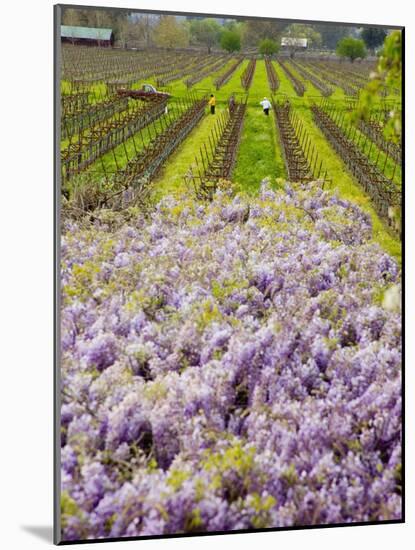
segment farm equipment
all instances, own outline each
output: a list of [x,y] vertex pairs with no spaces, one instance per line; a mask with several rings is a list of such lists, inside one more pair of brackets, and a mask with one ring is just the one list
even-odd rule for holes
[[171,97],[171,94],[157,90],[155,87],[150,84],[143,84],[141,88],[137,90],[122,88],[118,88],[116,92],[119,96],[124,97],[128,97],[133,99],[137,99],[145,101],[151,101],[157,98],[167,98]]

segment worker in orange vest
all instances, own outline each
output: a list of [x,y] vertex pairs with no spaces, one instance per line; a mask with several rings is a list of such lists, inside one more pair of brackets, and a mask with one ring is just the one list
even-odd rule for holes
[[211,94],[209,102],[210,107],[210,111],[212,115],[215,114],[215,110],[216,100],[215,96],[212,94]]

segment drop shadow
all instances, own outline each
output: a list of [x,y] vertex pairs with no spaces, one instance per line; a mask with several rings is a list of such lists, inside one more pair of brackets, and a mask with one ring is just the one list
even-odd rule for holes
[[29,533],[44,541],[49,543],[53,543],[53,526],[29,526],[25,525],[20,527],[28,533]]

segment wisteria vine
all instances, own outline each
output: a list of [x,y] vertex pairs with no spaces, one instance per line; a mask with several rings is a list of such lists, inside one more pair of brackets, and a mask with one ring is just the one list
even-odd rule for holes
[[221,189],[208,204],[189,198],[161,200],[149,221],[133,210],[127,222],[120,224],[116,213],[103,213],[89,230],[66,221],[62,238],[62,371],[61,453],[62,527],[64,540],[247,529],[397,519],[401,513],[401,315],[398,307],[390,307],[383,296],[400,285],[399,266],[371,240],[372,230],[369,215],[314,183],[274,190],[264,182],[256,198]]

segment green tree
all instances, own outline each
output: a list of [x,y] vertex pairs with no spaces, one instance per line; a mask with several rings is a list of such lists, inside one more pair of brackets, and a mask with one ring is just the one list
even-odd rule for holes
[[[371,75],[371,79],[362,92],[360,98],[359,106],[357,110],[354,114],[354,118],[369,119],[373,105],[378,101],[385,87],[393,89],[401,90],[402,82],[402,35],[400,31],[393,31],[385,40],[383,48],[380,54],[377,68],[375,72]],[[398,143],[401,139],[402,127],[402,115],[400,110],[392,108],[384,130],[386,138]]]
[[373,51],[379,46],[383,44],[387,34],[386,30],[382,28],[372,27],[367,27],[362,30],[360,36],[364,41],[368,49]]
[[229,52],[233,52],[241,50],[241,42],[240,35],[236,32],[230,30],[226,30],[222,32],[220,44],[223,49]]
[[216,20],[209,18],[200,20],[196,19],[190,21],[190,34],[194,42],[198,44],[205,45],[210,53],[213,46],[217,45],[219,43],[221,31],[221,27]]
[[187,47],[189,43],[189,33],[187,27],[179,21],[177,20],[175,16],[166,16],[161,16],[157,25],[154,30],[154,40],[156,45],[160,47],[171,48]]
[[260,41],[259,46],[259,52],[264,55],[272,55],[278,52],[279,50],[279,46],[277,42],[271,39],[267,38]]
[[350,37],[345,37],[340,40],[337,45],[336,50],[336,54],[341,57],[349,58],[351,62],[358,58],[364,58],[367,54],[365,44],[363,40]]

